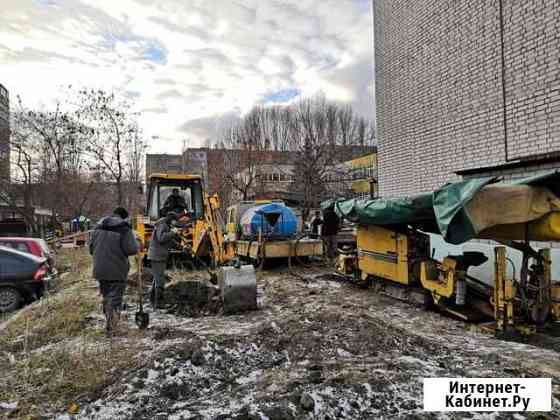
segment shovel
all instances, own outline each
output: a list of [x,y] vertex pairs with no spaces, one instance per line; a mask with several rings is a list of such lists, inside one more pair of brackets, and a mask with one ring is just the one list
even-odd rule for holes
[[146,329],[149,324],[149,314],[143,311],[143,296],[144,292],[143,287],[142,262],[141,258],[139,256],[137,259],[137,265],[139,293],[139,310],[135,314],[135,322],[139,329]]

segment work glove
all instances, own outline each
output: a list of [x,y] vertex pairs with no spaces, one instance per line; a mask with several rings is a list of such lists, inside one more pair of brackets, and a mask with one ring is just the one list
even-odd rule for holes
[[180,232],[178,228],[176,227],[172,227],[171,229],[171,233],[172,231],[175,235],[179,235],[179,231]]

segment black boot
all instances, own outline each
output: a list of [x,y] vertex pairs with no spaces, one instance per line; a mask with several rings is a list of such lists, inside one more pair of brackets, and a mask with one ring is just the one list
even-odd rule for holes
[[153,307],[155,303],[156,292],[155,294],[155,289],[153,286],[150,290],[149,295],[150,304],[151,303]]
[[157,289],[157,293],[156,306],[158,308],[164,308],[165,304],[164,294],[164,290],[162,289]]
[[163,289],[155,288],[153,288],[150,293],[150,301],[153,307],[156,308],[162,308],[164,305],[164,293]]
[[111,305],[105,305],[105,310],[106,324],[105,330],[107,338],[111,338],[113,334],[113,309]]

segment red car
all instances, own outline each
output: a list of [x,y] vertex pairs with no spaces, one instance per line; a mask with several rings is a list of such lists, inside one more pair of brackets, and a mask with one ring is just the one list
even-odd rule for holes
[[0,237],[0,246],[3,246],[15,249],[22,252],[29,253],[37,257],[46,259],[51,269],[54,270],[54,256],[51,250],[50,250],[46,241],[40,238],[16,237]]

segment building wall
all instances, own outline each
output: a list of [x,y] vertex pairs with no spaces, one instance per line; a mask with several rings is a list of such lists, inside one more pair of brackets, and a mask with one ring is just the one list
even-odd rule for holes
[[[146,177],[153,173],[159,172],[199,174],[203,176],[206,189],[210,194],[217,193],[221,195],[224,202],[228,202],[232,199],[237,199],[234,193],[232,197],[226,197],[230,192],[226,186],[224,171],[230,170],[240,174],[248,166],[250,161],[257,166],[275,168],[282,168],[289,164],[291,168],[298,158],[298,154],[290,151],[267,151],[250,152],[246,150],[234,149],[191,148],[186,150],[183,155],[161,154],[146,154]],[[338,155],[350,159],[370,154],[376,151],[375,147],[369,146],[339,146]],[[285,179],[280,190],[284,191],[287,182]],[[369,162],[366,157],[365,163]],[[271,179],[271,183],[276,182]],[[267,189],[272,190],[272,186]]]
[[[253,183],[247,192],[247,200],[254,200],[287,199],[294,179],[295,164],[262,164],[255,167],[255,178]],[[247,184],[249,176],[249,170],[245,169],[234,176],[242,183]],[[239,201],[244,199],[242,193],[238,190],[233,190],[231,199]]]
[[500,165],[515,161],[526,162],[521,170],[525,173],[542,170],[539,158],[556,159],[548,167],[560,167],[560,139],[560,10],[557,0],[475,0],[458,2],[453,0],[375,0],[374,5],[376,100],[379,158],[379,176],[381,196],[396,196],[431,190],[447,182],[460,179],[456,172]]
[[183,155],[160,154],[146,154],[146,177],[155,172],[186,173],[197,174],[202,175],[208,192],[212,194],[221,191],[223,187],[224,177],[224,171],[230,168],[236,168],[240,169],[244,168],[248,161],[248,155],[259,164],[271,163],[280,165],[295,160],[294,152],[264,151],[250,154],[244,150],[219,149],[203,148],[192,148],[186,150]]
[[10,177],[9,150],[10,152],[9,137],[9,95],[7,89],[0,84],[0,181],[9,181]]
[[161,154],[146,154],[146,178],[149,178],[150,175],[154,173],[174,173],[176,174],[183,173],[183,160],[181,155]]

